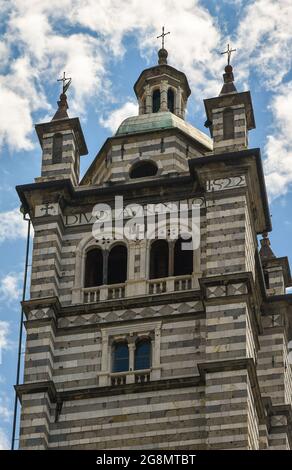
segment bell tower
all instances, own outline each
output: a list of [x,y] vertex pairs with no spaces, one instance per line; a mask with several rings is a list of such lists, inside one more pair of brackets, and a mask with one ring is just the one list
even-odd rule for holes
[[167,64],[168,53],[164,46],[164,30],[163,35],[162,47],[158,52],[158,65],[149,68],[143,71],[140,75],[134,86],[134,90],[139,104],[139,115],[170,111],[170,112],[183,119],[185,118],[185,113],[187,102],[191,92],[186,75],[182,72]]
[[[15,386],[22,407],[19,444],[21,449],[118,450],[229,450],[290,449],[292,445],[292,367],[288,360],[289,342],[292,338],[292,295],[284,292],[292,283],[288,259],[274,256],[267,234],[272,228],[260,152],[258,148],[248,148],[248,131],[255,127],[250,92],[237,92],[230,63],[225,67],[224,82],[220,96],[205,100],[209,128],[214,142],[206,135],[183,118],[190,91],[186,75],[167,64],[167,52],[163,43],[158,55],[158,64],[143,71],[135,84],[135,92],[140,104],[139,115],[126,118],[115,133],[105,141],[78,184],[78,158],[87,152],[79,120],[68,118],[66,90],[61,94],[58,110],[50,123],[36,125],[43,152],[42,175],[36,182],[16,187],[22,203],[34,229],[30,298],[22,302],[27,333],[23,383]],[[258,237],[264,234],[259,251]]]
[[222,54],[228,53],[228,63],[225,68],[225,72],[223,75],[223,85],[219,96],[204,100],[207,117],[205,125],[210,131],[211,137],[213,137],[213,147],[214,153],[221,153],[244,150],[248,148],[248,131],[255,128],[255,123],[251,96],[249,91],[242,92],[238,92],[235,86],[234,81],[233,68],[230,64],[230,58],[232,50],[230,50],[228,44],[228,50]]
[[74,186],[78,186],[79,182],[80,166],[80,156],[87,155],[88,151],[84,138],[79,119],[77,118],[69,118],[67,111],[68,107],[66,92],[66,88],[64,86],[58,102],[58,109],[50,122],[37,124],[35,127],[42,150],[42,160],[41,177],[36,178],[36,182],[51,181],[67,179],[71,180]]

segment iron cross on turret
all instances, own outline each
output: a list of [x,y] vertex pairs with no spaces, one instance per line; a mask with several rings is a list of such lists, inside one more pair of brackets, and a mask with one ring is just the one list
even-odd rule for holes
[[229,66],[230,64],[230,60],[232,52],[234,52],[237,50],[235,49],[230,49],[230,45],[228,43],[227,48],[227,50],[223,52],[221,52],[221,55],[227,54],[228,56],[228,60],[227,62]]
[[162,34],[159,36],[157,36],[157,40],[158,38],[162,38],[162,49],[164,49],[164,45],[165,41],[164,39],[166,35],[170,34],[170,32],[165,33],[165,28],[163,25],[162,30]]
[[71,83],[72,79],[73,78],[70,78],[66,77],[66,72],[64,72],[63,75],[63,77],[59,79],[57,79],[57,81],[61,81],[63,82],[62,89],[62,94],[65,94],[68,89]]

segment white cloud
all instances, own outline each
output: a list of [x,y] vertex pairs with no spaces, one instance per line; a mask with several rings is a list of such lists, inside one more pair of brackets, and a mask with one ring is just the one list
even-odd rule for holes
[[0,430],[0,450],[7,450],[11,447],[9,447],[9,443],[8,438],[5,432],[1,427]]
[[9,332],[9,323],[5,321],[0,321],[0,351],[8,348],[9,344],[8,336]]
[[119,108],[114,110],[108,114],[106,118],[102,117],[100,118],[99,123],[104,127],[109,129],[114,133],[115,133],[119,126],[126,118],[137,115],[138,113],[138,105],[130,101],[129,101]]
[[[6,394],[0,391],[0,424],[9,423],[11,419],[12,413],[11,408],[11,404]],[[9,326],[8,322],[4,321],[0,321],[0,366],[2,363],[2,351],[12,346],[8,338],[9,332]],[[7,435],[3,427],[0,425],[0,450],[4,450],[9,448],[9,443]],[[5,381],[0,375],[0,383],[4,383]]]
[[283,84],[283,80],[291,69],[292,61],[291,51],[292,47],[292,32],[291,28],[292,6],[291,0],[257,0],[248,3],[242,12],[233,43],[238,49],[236,61],[236,77],[247,85],[249,75],[256,76],[260,87],[273,93],[269,109],[272,114],[272,124],[268,133],[264,150],[265,159],[264,164],[268,192],[271,200],[290,191],[292,180],[292,138],[291,133],[292,119],[291,115],[292,97],[292,82]]
[[5,86],[0,88],[0,101],[9,112],[6,113],[2,112],[0,116],[0,147],[6,142],[10,147],[16,150],[28,150],[32,148],[32,145],[29,136],[32,130],[32,120],[29,108],[28,100],[8,89]]
[[[218,53],[229,39],[238,50],[234,57],[236,82],[247,88],[249,74],[258,74],[260,86],[279,93],[271,105],[277,132],[268,135],[266,150],[267,154],[266,171],[272,197],[287,191],[291,180],[291,169],[283,171],[279,164],[279,160],[289,163],[291,149],[290,138],[280,145],[278,139],[277,115],[281,106],[282,92],[277,90],[292,65],[292,33],[290,25],[292,14],[292,0],[259,0],[244,2],[240,0],[224,0],[222,9],[228,3],[241,11],[238,27],[232,38],[224,38],[218,22],[202,4],[199,0],[162,0],[158,2],[146,0],[99,0],[97,8],[96,0],[43,0],[10,0],[9,8],[5,1],[3,7],[6,24],[6,29],[0,49],[1,66],[0,85],[0,100],[2,109],[8,110],[0,121],[0,147],[6,142],[12,150],[32,149],[32,124],[35,113],[44,110],[47,116],[54,113],[46,95],[48,85],[56,84],[55,80],[64,70],[73,78],[69,100],[71,115],[85,113],[87,101],[99,103],[99,112],[105,102],[117,102],[115,94],[111,90],[108,72],[111,60],[121,60],[125,51],[124,40],[131,35],[136,41],[141,54],[149,60],[153,52],[159,48],[159,42],[156,38],[163,22],[171,33],[166,40],[166,46],[169,52],[169,63],[186,72],[191,85],[196,104],[202,106],[202,98],[217,95],[221,86],[221,75],[225,58]],[[134,105],[128,102],[99,119],[100,123],[114,131]],[[286,130],[279,135],[287,138]],[[12,50],[16,56],[11,60]],[[284,117],[279,121],[285,124]]]
[[211,95],[215,90],[218,94],[218,71],[222,70],[223,58],[214,50],[219,46],[221,37],[219,29],[210,13],[202,6],[198,0],[165,0],[157,2],[146,0],[106,0],[100,2],[97,10],[95,0],[87,0],[82,6],[72,10],[71,18],[90,29],[101,33],[107,42],[107,45],[115,55],[121,55],[124,50],[122,41],[128,33],[136,35],[140,51],[148,56],[159,47],[159,42],[156,38],[163,22],[171,33],[167,38],[166,46],[169,51],[169,63],[173,64],[186,72],[191,83],[196,89],[208,91]]
[[[223,59],[213,52],[220,40],[219,30],[209,12],[201,6],[197,0],[165,0],[151,4],[148,0],[100,0],[97,7],[96,0],[33,0],[27,3],[22,0],[10,0],[10,15],[6,14],[6,31],[1,52],[6,58],[10,51],[18,51],[8,70],[0,78],[2,84],[1,109],[9,109],[9,119],[0,121],[0,145],[6,143],[14,150],[28,150],[32,147],[31,134],[33,115],[36,111],[49,110],[49,105],[44,89],[49,80],[50,86],[64,70],[73,78],[69,101],[71,114],[81,114],[86,108],[86,103],[89,99],[114,100],[114,94],[109,93],[110,84],[106,74],[110,59],[121,59],[125,50],[123,42],[128,33],[135,35],[142,54],[148,55],[159,48],[159,43],[156,37],[163,21],[172,32],[168,39],[168,48],[170,52],[170,62],[188,73],[191,84],[198,89],[208,89],[210,94],[219,89],[216,73]],[[77,27],[81,28],[77,34]]]
[[9,240],[14,240],[20,238],[26,238],[27,234],[27,222],[23,220],[23,217],[18,208],[13,209],[13,210],[0,213],[1,222],[0,227],[0,243]]
[[250,2],[242,13],[241,18],[235,38],[235,44],[238,48],[238,64],[237,71],[240,71],[241,78],[247,78],[248,74],[258,72],[262,83],[269,88],[279,85],[291,67],[292,59],[291,53],[292,41],[291,21],[292,13],[292,4],[291,0],[258,0]]
[[11,412],[9,400],[5,394],[1,393],[0,398],[0,420],[2,421],[9,422],[12,413]]
[[12,301],[18,299],[21,293],[21,289],[22,273],[9,273],[1,278],[0,281],[0,298],[4,299],[8,301]]
[[104,76],[104,64],[106,56],[104,52],[104,47],[96,35],[84,33],[76,33],[75,24],[69,24],[68,18],[70,9],[76,4],[85,3],[72,0],[59,1],[33,0],[26,2],[18,0],[11,0],[11,13],[6,18],[6,32],[3,36],[3,46],[0,52],[7,56],[7,51],[13,51],[14,55],[8,70],[0,76],[1,94],[1,107],[6,110],[0,122],[0,146],[6,143],[13,150],[28,150],[32,148],[31,134],[32,130],[33,116],[34,112],[51,109],[45,93],[47,86],[56,83],[56,102],[58,97],[57,85],[56,80],[64,70],[73,77],[71,90],[70,111],[73,115],[84,111],[87,99],[107,89],[108,84]]
[[267,142],[265,148],[266,158],[264,162],[264,166],[265,170],[267,187],[269,192],[270,198],[273,199],[278,196],[286,194],[291,187],[292,183],[292,137],[291,133],[292,125],[292,116],[291,112],[292,106],[292,82],[282,86],[277,94],[273,97],[270,109],[272,111],[274,124],[273,133],[267,136]]

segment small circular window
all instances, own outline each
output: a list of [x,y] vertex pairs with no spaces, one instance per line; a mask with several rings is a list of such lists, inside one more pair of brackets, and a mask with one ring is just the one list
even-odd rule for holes
[[130,178],[134,179],[137,178],[141,178],[145,177],[154,176],[156,175],[158,170],[157,166],[154,162],[150,161],[142,161],[144,162],[139,162],[133,165],[133,166],[130,171]]

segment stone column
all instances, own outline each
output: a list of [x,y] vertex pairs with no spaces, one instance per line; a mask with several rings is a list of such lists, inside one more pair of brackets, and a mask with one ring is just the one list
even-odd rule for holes
[[182,90],[180,86],[177,88],[176,97],[175,110],[175,114],[179,116],[180,117],[182,117],[182,105],[181,107],[182,99]]
[[165,80],[164,79],[161,83],[160,90],[161,95],[160,98],[160,111],[168,111],[167,98],[168,82]]
[[169,257],[168,272],[168,276],[174,276],[174,254],[175,240],[172,240],[168,242],[169,248]]
[[128,345],[129,351],[129,370],[132,371],[134,370],[134,363],[135,357],[134,359],[135,353],[135,342],[133,342],[129,341]]
[[139,115],[142,115],[144,113],[143,106],[143,100],[140,98],[138,98],[139,111]]
[[[129,371],[132,372],[135,370],[135,353],[136,345],[135,340],[136,338],[132,336],[131,335],[128,339],[129,360]],[[132,373],[130,373],[127,378],[127,382],[130,383],[134,383],[135,381],[135,375]]]
[[146,104],[146,112],[147,114],[152,113],[152,97],[150,87],[151,86],[147,85],[145,86]]
[[161,344],[161,322],[160,322],[156,324],[155,330],[154,337],[151,342],[152,346],[152,363],[151,380],[159,380],[161,376],[160,354]]
[[108,284],[108,263],[109,251],[105,249],[104,251],[103,249],[103,284],[106,285]]

